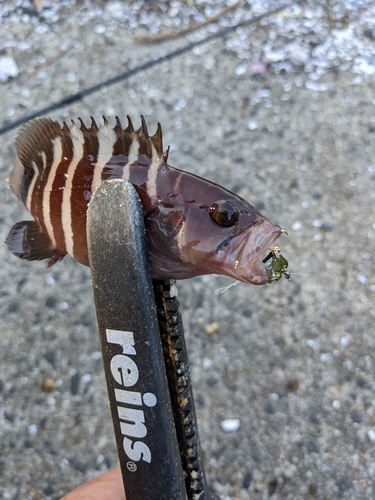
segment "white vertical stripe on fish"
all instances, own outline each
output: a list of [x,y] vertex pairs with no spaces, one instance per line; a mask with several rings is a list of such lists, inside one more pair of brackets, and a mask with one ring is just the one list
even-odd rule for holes
[[84,137],[82,132],[74,122],[70,131],[73,147],[73,157],[65,175],[66,175],[66,181],[65,188],[63,192],[63,198],[61,210],[62,218],[62,225],[64,233],[66,249],[69,254],[73,256],[73,238],[72,217],[72,213],[70,200],[72,191],[72,184],[76,168],[83,155],[83,151]]
[[32,197],[35,185],[38,178],[38,174],[39,174],[37,166],[34,161],[31,164],[33,168],[34,172],[34,175],[30,183],[27,194],[25,205],[28,211],[31,212],[31,207]]
[[156,198],[157,186],[156,187],[157,180],[157,176],[159,171],[160,161],[157,151],[154,145],[151,143],[152,158],[152,162],[149,167],[148,173],[147,186],[147,193],[151,201]]
[[56,172],[59,165],[62,159],[62,142],[61,137],[57,137],[52,141],[53,147],[53,162],[50,169],[48,176],[47,182],[44,188],[43,195],[43,213],[44,223],[49,236],[54,246],[56,243],[54,236],[54,231],[51,223],[50,206],[50,198],[52,190],[52,186],[56,176]]
[[103,170],[108,162],[113,156],[113,146],[117,140],[117,136],[113,129],[112,130],[106,122],[103,127],[98,130],[98,141],[99,147],[97,159],[96,164],[94,159],[92,163],[93,169],[93,178],[92,182],[91,193],[93,194],[100,183],[102,179],[101,179]]
[[157,151],[154,145],[154,144],[151,143],[151,152],[152,162],[156,162],[159,158],[158,152]]
[[121,178],[125,180],[129,180],[130,176],[130,166],[136,162],[138,158],[139,151],[140,145],[139,141],[135,138],[134,138],[129,148],[128,161],[126,165],[124,165],[123,169],[123,173],[121,177]]
[[156,161],[155,162],[153,161],[148,168],[147,189],[147,194],[152,204],[154,202],[153,201],[156,197],[156,193],[157,189],[156,187],[157,177],[159,170],[160,163]]

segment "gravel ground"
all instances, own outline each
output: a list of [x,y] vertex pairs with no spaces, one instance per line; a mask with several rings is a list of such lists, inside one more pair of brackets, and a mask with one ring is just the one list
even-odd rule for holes
[[[370,2],[306,2],[173,58],[51,113],[55,120],[106,114],[114,124],[114,115],[146,116],[151,133],[161,121],[165,144],[171,144],[170,163],[225,185],[255,205],[264,215],[290,232],[279,240],[284,256],[289,260],[292,280],[257,288],[241,284],[220,295],[219,289],[232,281],[223,277],[209,276],[178,282],[208,480],[221,499],[367,499],[375,497],[375,435],[374,372],[375,216],[374,212],[375,154],[374,8]],[[17,261],[3,244],[0,248],[0,497],[7,499],[58,499],[76,486],[117,464],[101,358],[89,271],[68,257],[47,271],[45,264]],[[215,13],[215,1],[140,2],[38,1],[34,3],[11,0],[0,7],[0,108],[3,122],[8,122],[232,24],[278,6],[277,2],[246,2],[217,23],[181,39],[150,45],[136,44],[132,36],[179,28]],[[3,242],[12,224],[28,216],[5,182],[15,158],[14,130],[1,135],[0,235]],[[225,419],[239,419],[238,430],[226,433],[221,424]]]

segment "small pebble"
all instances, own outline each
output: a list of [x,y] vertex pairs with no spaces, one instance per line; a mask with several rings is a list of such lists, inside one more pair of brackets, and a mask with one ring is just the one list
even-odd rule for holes
[[357,279],[361,284],[365,285],[369,283],[369,281],[367,277],[361,274],[359,274],[357,275]]
[[301,50],[295,50],[291,52],[290,51],[289,58],[290,60],[294,66],[303,67],[307,62],[309,57],[308,53]]
[[319,83],[309,80],[305,83],[305,87],[310,90],[313,90],[319,92],[323,92],[327,91],[329,87],[328,86],[326,83]]
[[305,343],[315,351],[319,351],[320,347],[320,344],[318,340],[312,339],[307,339]]
[[373,75],[375,72],[375,68],[371,61],[370,62],[364,61],[357,65],[356,69],[357,69],[362,73],[368,76]]
[[296,222],[292,224],[292,229],[295,231],[297,231],[301,229],[302,228],[302,224],[301,221],[296,221]]
[[100,34],[102,34],[106,31],[106,27],[104,25],[100,24],[98,26],[97,24],[94,28],[95,33]]
[[375,39],[375,29],[367,29],[363,31],[364,36],[371,39]]
[[342,338],[341,336],[340,342],[343,347],[347,347],[350,343],[350,338],[347,336],[343,336]]
[[240,420],[238,419],[227,419],[220,422],[220,424],[221,428],[226,432],[233,432],[238,430],[240,426]]
[[215,66],[216,62],[214,57],[212,56],[208,56],[210,57],[207,57],[203,64],[204,68],[207,70],[212,70]]
[[242,65],[238,65],[235,69],[235,72],[236,76],[241,76],[245,74],[247,70],[247,66],[244,64],[240,64]]
[[72,71],[68,71],[66,75],[66,81],[70,83],[74,83],[75,82],[77,78],[76,79],[76,74]]
[[250,131],[254,131],[254,130],[258,129],[259,125],[257,121],[255,120],[251,120],[249,121],[247,126]]
[[322,227],[323,225],[323,221],[322,221],[318,219],[314,219],[313,222],[313,226],[318,227]]
[[87,373],[83,375],[81,381],[82,379],[82,383],[86,384],[90,382],[92,379],[91,375]]
[[243,481],[243,487],[245,488],[249,488],[251,484],[253,476],[252,472],[250,471],[248,471],[245,475]]
[[322,355],[321,353],[320,360],[323,362],[331,362],[332,360],[332,355],[329,353],[323,353]]
[[54,391],[55,389],[56,391],[56,383],[54,379],[50,377],[47,377],[44,379],[43,380],[41,388],[43,392],[49,393]]
[[326,231],[330,231],[333,229],[332,225],[326,222],[316,219],[313,220],[313,225],[318,228],[320,228]]
[[258,90],[256,96],[262,98],[267,98],[271,96],[271,92],[270,89],[266,88],[261,88],[263,89]]
[[299,380],[296,378],[291,378],[287,380],[286,384],[288,391],[293,392],[295,392],[299,390],[300,384]]
[[19,72],[18,66],[17,65],[15,61],[12,57],[5,56],[1,56],[3,57],[0,57],[0,80],[1,82],[5,82],[11,77],[15,78],[14,77],[18,76]]
[[184,108],[186,107],[187,103],[185,99],[181,98],[176,102],[174,103],[173,108],[175,111],[179,111]]
[[259,74],[263,74],[266,72],[266,68],[265,64],[258,62],[260,63],[255,63],[250,66],[250,74],[254,75]]
[[211,323],[206,325],[205,328],[205,332],[209,335],[214,335],[218,332],[219,328],[219,323],[217,322],[213,322]]
[[208,369],[213,365],[213,361],[212,360],[208,358],[204,358],[203,361],[203,367],[204,369]]
[[27,432],[31,435],[36,435],[37,433],[37,426],[35,424],[31,424],[27,429]]
[[59,468],[62,470],[66,468],[69,464],[69,463],[68,459],[64,458],[60,461],[59,466]]

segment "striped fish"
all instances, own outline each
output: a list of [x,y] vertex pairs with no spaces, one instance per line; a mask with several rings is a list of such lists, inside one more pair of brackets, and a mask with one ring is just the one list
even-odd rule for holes
[[72,119],[72,127],[47,118],[37,118],[24,125],[16,136],[17,161],[9,177],[10,188],[22,201],[35,220],[18,222],[12,227],[6,242],[11,252],[22,259],[31,260],[49,259],[49,267],[68,254],[82,264],[89,266],[86,229],[86,215],[91,196],[101,182],[110,179],[125,179],[132,183],[139,194],[144,210],[144,217],[149,246],[149,258],[152,279],[181,279],[211,273],[224,274],[246,283],[263,284],[270,281],[270,268],[262,260],[272,244],[283,231],[264,217],[247,202],[224,188],[190,173],[179,170],[167,165],[169,149],[163,151],[161,127],[159,123],[156,133],[150,137],[143,115],[140,128],[135,130],[129,116],[127,128],[123,128],[118,117],[114,128],[110,127],[106,118],[100,127],[93,118],[89,128],[80,118],[78,126]]

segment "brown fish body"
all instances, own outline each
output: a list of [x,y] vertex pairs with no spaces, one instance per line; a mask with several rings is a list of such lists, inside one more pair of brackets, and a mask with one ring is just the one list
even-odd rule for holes
[[18,159],[9,179],[12,190],[23,202],[35,220],[15,224],[6,240],[9,248],[16,256],[29,260],[50,259],[50,266],[68,254],[84,265],[89,265],[86,229],[86,215],[91,196],[101,182],[111,179],[124,179],[134,184],[144,208],[145,223],[149,246],[149,258],[152,279],[181,279],[204,274],[224,274],[248,283],[261,284],[268,282],[269,274],[261,259],[281,232],[280,227],[274,225],[244,200],[219,185],[167,165],[168,151],[163,152],[161,126],[153,136],[149,136],[143,116],[142,125],[136,132],[129,118],[128,128],[123,129],[119,120],[113,130],[104,119],[104,126],[98,127],[94,120],[88,129],[80,119],[80,127],[73,123],[71,128],[47,118],[38,118],[23,126],[16,137]]

